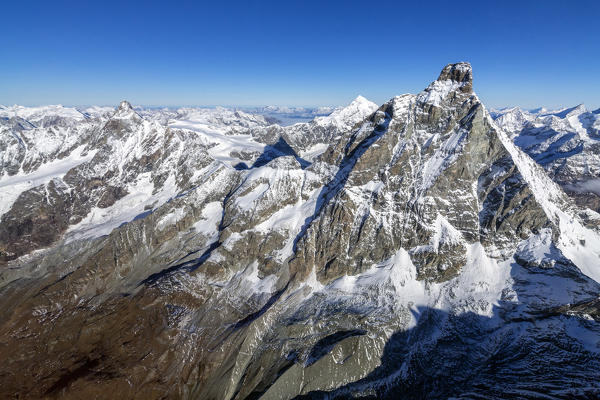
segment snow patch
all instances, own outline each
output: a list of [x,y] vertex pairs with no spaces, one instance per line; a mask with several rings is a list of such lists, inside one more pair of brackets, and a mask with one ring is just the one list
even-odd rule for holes
[[206,204],[202,210],[201,219],[195,223],[193,225],[194,230],[198,233],[210,236],[215,240],[218,236],[218,226],[221,220],[223,210],[221,202],[215,201]]

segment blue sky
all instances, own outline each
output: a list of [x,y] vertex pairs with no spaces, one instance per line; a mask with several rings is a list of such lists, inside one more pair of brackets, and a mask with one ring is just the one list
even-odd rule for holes
[[2,5],[0,60],[0,104],[115,105],[122,99],[145,105],[344,105],[360,94],[380,104],[397,94],[418,92],[437,76],[446,63],[469,60],[473,65],[476,91],[488,106],[520,105],[525,107],[574,105],[583,102],[590,108],[600,107],[600,30],[598,26],[600,1],[504,1],[496,3],[483,1],[338,2],[282,1],[111,2],[9,1]]

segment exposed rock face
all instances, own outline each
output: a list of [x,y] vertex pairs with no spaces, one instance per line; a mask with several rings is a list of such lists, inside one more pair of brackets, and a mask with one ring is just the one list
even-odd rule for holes
[[[96,109],[81,114],[86,133],[59,157],[17,144],[30,128],[24,123],[2,128],[2,160],[14,160],[0,180],[3,211],[0,233],[0,360],[0,393],[2,397],[251,399],[312,398],[399,398],[600,397],[599,343],[600,239],[593,213],[579,209],[533,160],[524,154],[490,116],[473,91],[473,74],[469,63],[450,64],[421,94],[397,96],[378,108],[360,96],[350,106],[305,124],[278,127],[260,116],[222,109],[149,112],[134,109],[125,101],[111,114]],[[51,174],[25,168],[26,159],[46,158],[54,166]]]

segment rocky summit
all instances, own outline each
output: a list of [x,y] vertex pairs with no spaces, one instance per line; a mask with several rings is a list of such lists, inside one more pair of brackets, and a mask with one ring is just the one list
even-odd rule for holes
[[360,96],[348,106],[308,121],[281,127],[270,116],[224,108],[138,109],[123,101],[118,108],[2,107],[0,115],[0,398],[260,399],[448,399],[587,399],[600,397],[600,211],[597,158],[599,114],[580,107],[553,112],[512,109],[489,112],[474,91],[473,72],[469,63],[450,64],[421,93],[400,95],[379,106]]

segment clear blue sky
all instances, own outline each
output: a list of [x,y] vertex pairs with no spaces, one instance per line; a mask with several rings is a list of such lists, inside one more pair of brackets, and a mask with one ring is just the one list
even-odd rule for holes
[[2,6],[0,61],[0,104],[115,105],[122,99],[145,105],[336,105],[348,103],[359,93],[379,104],[397,94],[418,92],[437,76],[446,63],[469,60],[473,64],[476,91],[489,106],[521,105],[525,107],[574,105],[583,102],[591,108],[600,107],[600,1],[485,1],[391,1],[387,2],[267,1],[126,2],[100,1],[21,1],[5,1]]

